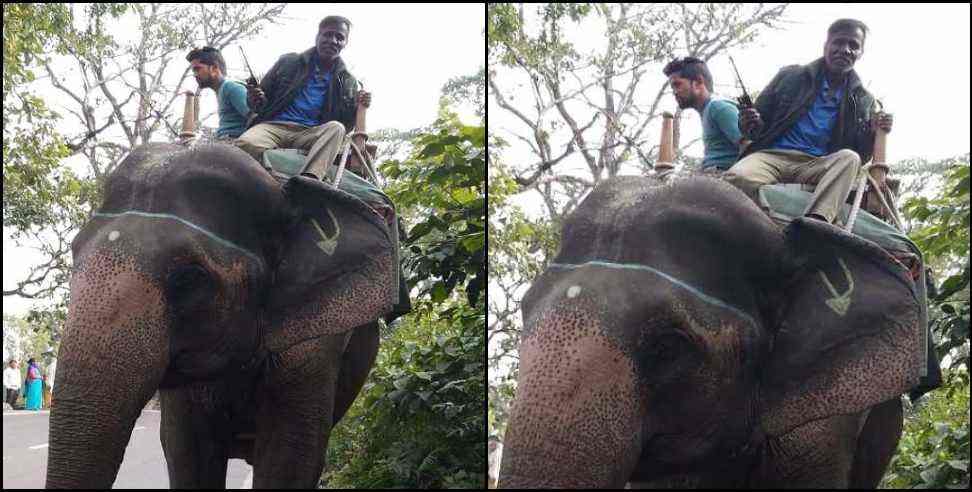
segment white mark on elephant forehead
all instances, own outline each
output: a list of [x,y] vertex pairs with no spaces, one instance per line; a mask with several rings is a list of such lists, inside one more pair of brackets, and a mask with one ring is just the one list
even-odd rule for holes
[[568,298],[573,298],[577,296],[582,290],[581,286],[576,285],[569,287],[566,294]]
[[109,233],[108,237],[109,241],[114,241],[118,238],[120,234],[118,230],[114,230]]
[[645,271],[653,273],[667,280],[705,302],[731,311],[751,323],[753,327],[758,327],[759,325],[754,318],[744,311],[715,297],[709,295],[679,279],[668,274],[646,265],[618,263],[600,260],[594,260],[579,264],[566,264],[552,263],[547,267],[553,269],[571,270],[584,267],[601,267]]
[[[163,219],[174,220],[181,224],[201,233],[221,246],[228,247],[239,251],[253,259],[263,267],[263,261],[258,255],[223,238],[202,227],[180,217],[169,214],[152,213],[134,210],[130,210],[122,213],[105,213],[97,212],[92,215],[95,217],[112,218],[116,218],[124,216],[134,216],[153,219]],[[109,240],[114,240],[109,235]],[[117,231],[112,231],[112,233],[117,233]]]

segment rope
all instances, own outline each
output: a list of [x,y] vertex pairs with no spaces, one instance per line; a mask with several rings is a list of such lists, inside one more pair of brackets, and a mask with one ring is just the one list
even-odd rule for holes
[[858,180],[856,192],[851,211],[844,229],[851,234],[857,217],[864,194],[865,185],[869,171],[874,166],[871,164],[865,166],[859,171],[860,176]]
[[904,231],[900,218],[897,212],[897,206],[893,194],[888,190],[883,190],[877,186],[879,185],[874,178],[868,175],[871,185],[876,189],[880,191],[877,194],[879,200],[884,208],[888,211],[890,216],[894,222],[899,231]]
[[364,167],[372,181],[374,185],[379,185],[377,175],[373,168],[372,169],[373,164],[367,151],[363,151],[356,146],[352,146],[352,148],[362,163]]
[[[347,135],[345,141],[344,147],[340,161],[339,167],[338,167],[334,181],[333,186],[338,187],[341,181],[345,167],[350,156],[351,140]],[[326,174],[326,172],[322,174]]]
[[852,232],[854,224],[859,213],[860,207],[863,197],[866,183],[870,183],[870,185],[875,192],[881,204],[884,208],[899,230],[903,230],[901,223],[896,210],[896,205],[892,196],[887,196],[893,204],[889,205],[886,199],[884,190],[869,173],[870,170],[876,168],[888,170],[888,166],[882,162],[874,162],[863,167],[860,172],[860,177],[858,181],[856,193],[851,211],[844,229],[848,232]]
[[[368,136],[365,132],[353,131],[346,135],[343,149],[339,165],[334,179],[333,186],[338,187],[342,179],[344,171],[346,167],[352,151],[355,153],[370,177],[374,185],[379,185],[379,183],[376,172],[373,168],[373,163],[367,153],[353,144],[353,138],[357,136],[362,136],[367,140]],[[326,175],[326,168],[323,174]]]

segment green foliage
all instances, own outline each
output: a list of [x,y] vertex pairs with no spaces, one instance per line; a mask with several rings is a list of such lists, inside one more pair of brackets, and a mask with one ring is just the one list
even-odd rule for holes
[[332,431],[324,479],[331,488],[482,488],[486,480],[486,443],[484,402],[486,374],[484,359],[486,341],[485,326],[486,250],[486,126],[464,126],[445,104],[449,98],[443,98],[439,118],[431,127],[410,139],[411,155],[403,161],[390,160],[380,167],[390,184],[385,190],[394,200],[401,215],[414,221],[404,245],[409,251],[403,262],[409,272],[408,285],[420,291],[413,312],[401,319],[390,336],[384,336],[376,363],[363,389],[343,419]]
[[481,67],[477,73],[470,75],[454,77],[442,88],[443,96],[451,107],[456,107],[465,104],[471,104],[474,109],[476,115],[481,118],[485,118],[485,87],[486,83],[484,67]]
[[[32,84],[36,78],[35,71],[53,55],[70,53],[77,56],[105,53],[114,43],[100,30],[79,30],[74,27],[76,6],[65,4],[12,4],[4,3],[3,130],[3,203],[4,225],[18,244],[29,242],[49,258],[31,272],[29,281],[22,282],[13,293],[32,297],[45,297],[58,288],[65,289],[69,272],[68,231],[77,230],[86,217],[92,203],[97,199],[97,183],[81,179],[62,163],[74,150],[57,128],[60,116],[49,109],[43,100],[32,93]],[[83,8],[89,18],[116,18],[126,10],[125,4],[91,4]]]
[[950,488],[967,490],[970,486],[968,469],[970,456],[969,435],[969,380],[967,371],[953,371],[948,374],[946,386],[930,394],[913,414],[907,417],[903,434],[896,454],[890,463],[889,470],[881,484],[881,488]]
[[963,159],[956,161],[946,173],[942,192],[936,197],[930,198],[918,196],[906,201],[903,212],[910,218],[925,224],[922,228],[912,232],[911,236],[928,257],[951,260],[944,263],[953,266],[953,270],[938,287],[938,293],[932,298],[931,325],[940,340],[938,347],[940,357],[950,353],[953,357],[951,367],[968,364],[968,351],[954,351],[969,342],[970,313],[968,290],[970,280],[969,253],[970,185],[968,153]]
[[485,334],[482,303],[475,309],[458,302],[452,302],[446,311],[437,314],[434,303],[424,301],[400,324],[389,339],[383,340],[377,363],[361,393],[345,417],[333,430],[328,453],[328,470],[325,476],[329,488],[480,488],[485,484],[486,437],[483,425],[484,416],[485,372],[483,357],[485,350]]
[[53,354],[56,355],[58,344],[53,341],[51,331],[34,322],[27,317],[20,317],[8,315],[3,315],[4,335],[4,347],[8,353],[8,357],[17,358],[21,363],[22,367],[26,367],[26,361],[32,357],[36,359],[38,363],[45,365],[51,361],[44,354],[50,354],[49,348],[54,348]]
[[56,45],[58,35],[70,27],[72,17],[66,4],[3,3],[3,97],[5,105],[4,126],[7,122],[7,97],[16,88],[35,79],[32,67],[40,60],[44,58],[47,52]]
[[[912,233],[913,239],[921,246],[925,253],[935,256],[950,255],[960,256],[968,251],[969,238],[970,196],[970,169],[967,155],[965,161],[958,163],[947,171],[943,192],[936,198],[917,197],[910,199],[904,206],[905,213],[920,221],[928,223],[926,227]],[[947,297],[959,289],[942,292]]]
[[[881,486],[889,488],[950,488],[969,489],[969,377],[968,372],[970,308],[969,295],[969,160],[967,155],[948,160],[943,183],[936,197],[914,196],[903,207],[906,217],[920,225],[911,235],[923,250],[928,262],[944,266],[949,275],[937,286],[938,293],[930,297],[930,325],[938,340],[936,349],[941,360],[947,355],[951,361],[943,372],[945,377],[944,385],[920,400],[916,409],[907,413],[903,435]],[[933,169],[940,163],[922,163],[922,168]]]
[[421,283],[427,283],[419,295],[428,295],[435,302],[443,302],[457,286],[464,285],[470,305],[475,305],[486,285],[485,126],[463,126],[452,113],[446,113],[435,125],[433,132],[421,134],[413,141],[415,150],[410,158],[404,161],[391,160],[382,165],[381,170],[393,182],[386,191],[406,216],[423,217],[410,231],[404,244],[411,253],[404,263],[413,273],[407,282],[410,288]]
[[[53,53],[99,49],[109,43],[102,35],[75,31],[72,26],[74,12],[65,4],[10,4],[4,3],[3,131],[4,224],[14,228],[14,236],[33,227],[75,219],[84,215],[79,206],[90,198],[93,191],[69,171],[59,168],[60,161],[71,153],[64,139],[54,126],[59,115],[49,110],[43,100],[30,92],[29,85],[37,78],[33,71]],[[125,7],[112,7],[108,4],[97,4],[88,10],[118,16]]]
[[580,56],[569,41],[562,35],[561,30],[568,22],[575,24],[579,22],[591,12],[591,6],[587,4],[570,4],[554,3],[534,5],[537,16],[543,21],[543,29],[535,36],[527,35],[523,25],[524,21],[513,4],[503,3],[488,4],[488,43],[491,59],[495,59],[507,66],[516,66],[535,71],[544,71],[552,76],[560,68],[569,69],[579,62]]

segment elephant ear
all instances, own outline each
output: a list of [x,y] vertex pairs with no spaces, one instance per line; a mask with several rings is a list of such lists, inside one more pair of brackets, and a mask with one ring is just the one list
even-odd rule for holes
[[783,285],[770,287],[784,291],[779,324],[767,365],[761,375],[761,400],[764,430],[771,435],[779,435],[806,422],[830,416],[857,412],[906,392],[918,382],[920,369],[924,364],[919,327],[920,305],[916,287],[901,265],[876,244],[821,222],[800,218],[791,223],[787,230],[786,251],[798,272]]
[[268,301],[271,328],[266,335],[266,346],[272,351],[279,351],[305,340],[329,334],[339,334],[373,321],[390,310],[397,299],[397,246],[382,218],[362,201],[325,183],[296,175],[285,184],[283,190],[296,215],[281,240],[279,260]]

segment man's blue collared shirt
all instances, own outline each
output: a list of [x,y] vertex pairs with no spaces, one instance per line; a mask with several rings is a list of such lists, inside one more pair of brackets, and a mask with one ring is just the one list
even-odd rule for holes
[[833,127],[837,120],[840,103],[846,83],[841,84],[836,90],[826,96],[829,91],[830,86],[826,77],[821,74],[822,82],[815,99],[808,111],[785,133],[774,142],[769,148],[797,150],[818,157],[826,154]]
[[310,127],[322,124],[320,120],[330,80],[332,76],[331,72],[321,72],[320,64],[314,56],[314,74],[309,77],[298,95],[286,109],[273,119],[273,121],[286,121],[300,124]]

